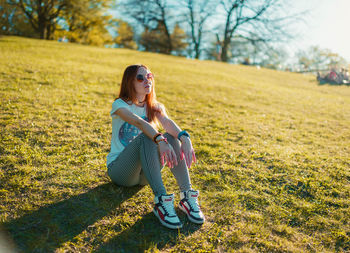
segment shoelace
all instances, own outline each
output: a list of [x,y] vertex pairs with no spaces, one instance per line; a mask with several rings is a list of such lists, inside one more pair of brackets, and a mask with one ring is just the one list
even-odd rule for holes
[[173,201],[164,202],[166,201],[162,202],[165,210],[169,216],[175,216],[176,214],[175,209],[173,203]]
[[200,211],[199,206],[198,199],[196,198],[188,198],[188,204],[190,205],[191,209],[192,209],[196,212]]

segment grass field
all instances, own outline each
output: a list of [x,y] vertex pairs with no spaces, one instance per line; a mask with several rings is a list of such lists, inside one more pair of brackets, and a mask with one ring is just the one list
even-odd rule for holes
[[[0,221],[3,229],[18,250],[26,252],[198,252],[341,252],[350,251],[350,86],[318,85],[314,76],[303,75],[209,61],[200,61],[121,49],[109,49],[14,37],[0,37],[0,123],[1,127],[0,148]],[[198,161],[190,170],[193,187],[201,191],[200,202],[208,222],[201,226],[190,224],[184,216],[180,215],[185,227],[177,232],[161,227],[152,212],[153,197],[149,186],[129,188],[114,186],[106,175],[105,159],[110,147],[111,121],[109,114],[113,100],[117,95],[123,71],[127,64],[143,63],[149,66],[155,75],[158,100],[166,106],[171,117],[191,134]],[[174,192],[178,201],[178,189],[169,168],[164,168],[163,177],[168,192]]]

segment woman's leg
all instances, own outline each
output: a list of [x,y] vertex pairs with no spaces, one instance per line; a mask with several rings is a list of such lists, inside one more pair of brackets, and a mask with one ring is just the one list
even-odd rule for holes
[[165,134],[168,141],[173,147],[178,158],[178,165],[171,170],[176,178],[180,189],[180,198],[179,207],[188,217],[190,221],[199,224],[203,224],[205,220],[205,217],[200,209],[198,201],[199,191],[193,190],[191,188],[189,173],[185,160],[180,160],[180,155],[181,150],[180,141],[168,134]]
[[191,185],[189,173],[185,160],[186,159],[180,160],[181,150],[180,141],[178,140],[169,134],[167,133],[164,135],[172,146],[175,152],[177,158],[178,164],[178,165],[173,168],[171,168],[171,170],[176,179],[180,189],[183,192],[191,189]]
[[162,168],[160,163],[158,147],[153,141],[144,134],[141,134],[131,142],[115,160],[108,167],[108,174],[114,183],[124,186],[133,186],[140,183],[144,184],[141,176],[139,175],[143,173],[153,191],[156,197],[167,193],[161,177],[161,170]]

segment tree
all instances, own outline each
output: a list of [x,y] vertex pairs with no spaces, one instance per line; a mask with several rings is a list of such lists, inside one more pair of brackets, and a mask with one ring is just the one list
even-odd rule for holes
[[140,45],[144,47],[145,51],[163,53],[165,54],[168,53],[168,49],[167,40],[165,36],[164,35],[163,26],[159,24],[158,25],[158,26],[153,29],[150,29],[146,27],[144,32],[141,35]]
[[305,51],[301,50],[296,54],[301,72],[315,72],[320,71],[329,70],[337,67],[346,66],[347,63],[345,59],[336,53],[332,52],[328,49],[322,49],[317,46],[312,46]]
[[2,33],[19,35],[33,37],[37,37],[43,39],[56,39],[65,36],[71,41],[86,44],[97,45],[101,46],[110,43],[112,43],[113,39],[107,28],[113,25],[114,20],[112,16],[105,14],[113,4],[114,0],[20,0],[1,0],[0,4],[0,21]]
[[261,42],[249,43],[245,40],[240,38],[234,38],[232,44],[235,45],[231,47],[231,61],[235,63],[242,63],[248,65],[258,65],[262,67],[273,69],[284,69],[287,64],[288,54],[284,48],[280,46],[274,45],[274,46]]
[[[159,25],[154,29],[148,29],[147,27],[143,33],[142,32],[140,44],[144,47],[146,51],[162,53],[169,54],[168,49],[169,51],[168,39],[164,31],[165,27],[161,24],[157,24]],[[173,31],[170,35],[172,41],[173,47],[173,53],[178,55],[182,55],[187,45],[184,41],[187,37],[185,33],[177,23],[173,30]]]
[[118,46],[119,47],[132,49],[136,49],[137,47],[136,43],[134,40],[134,35],[133,28],[126,22],[121,20],[117,20],[116,24],[115,24],[117,35],[114,40],[114,41]]
[[[288,54],[284,48],[276,45],[273,46],[262,42],[248,43],[245,38],[238,37],[234,37],[231,42],[232,46],[229,47],[230,50],[227,55],[229,59],[229,62],[236,64],[252,65],[256,65],[267,68],[274,69],[282,69],[286,68],[287,64]],[[220,53],[219,48],[218,42],[212,44],[211,48],[207,52],[207,58],[213,60],[218,60],[219,54]]]
[[289,55],[285,49],[281,47],[269,47],[265,50],[259,52],[264,52],[259,55],[260,60],[259,65],[266,68],[275,69],[286,69],[287,67],[287,60]]
[[206,23],[213,14],[216,8],[216,1],[192,0],[183,0],[182,2],[185,7],[186,5],[187,12],[185,15],[185,20],[189,27],[189,31],[191,42],[191,49],[194,54],[194,58],[199,59],[202,51],[202,39],[204,34],[206,33],[205,28]]
[[8,4],[7,0],[0,0],[0,34],[6,34],[4,35],[11,34],[11,33],[13,29],[13,20],[11,20],[11,17],[14,17],[18,12],[17,10],[10,5]]
[[186,40],[187,36],[185,32],[180,26],[178,23],[176,23],[172,33],[171,36],[172,44],[174,53],[177,55],[185,56],[185,50],[188,45],[186,42],[183,42]]
[[221,33],[222,38],[221,41],[221,60],[225,62],[229,61],[228,53],[232,44],[232,38],[239,37],[246,39],[247,42],[266,42],[280,41],[285,38],[291,38],[290,34],[286,31],[289,23],[296,20],[298,15],[294,14],[290,15],[284,14],[285,4],[284,5],[285,0],[222,0],[221,3],[222,15],[225,19],[224,26]]
[[104,15],[114,2],[110,0],[73,0],[68,2],[67,8],[63,12],[59,20],[59,28],[55,36],[55,38],[65,36],[72,42],[101,46],[107,44],[112,44],[113,39],[107,28],[109,26],[114,26],[116,20],[110,15]]
[[[166,0],[146,0],[142,1],[136,0],[124,0],[125,14],[131,17],[139,24],[143,27],[144,32],[141,39],[146,39],[149,41],[154,41],[149,37],[150,33],[155,35],[159,32],[163,35],[162,40],[159,44],[163,46],[160,50],[162,53],[171,54],[173,50],[173,44],[171,34],[170,25],[172,18],[170,9],[171,7]],[[154,47],[156,45],[151,45],[147,46],[145,41],[139,42],[144,46],[146,50],[152,48],[155,50]],[[158,29],[158,32],[154,31]]]
[[36,32],[39,34],[39,38],[44,39],[51,39],[52,35],[56,28],[57,21],[56,21],[62,10],[67,6],[68,0],[8,0],[7,2],[14,7],[19,7],[24,14],[34,30]]
[[15,35],[33,37],[38,37],[36,33],[31,26],[31,25],[20,8],[17,6],[11,5],[8,0],[0,0],[0,34],[9,35]]

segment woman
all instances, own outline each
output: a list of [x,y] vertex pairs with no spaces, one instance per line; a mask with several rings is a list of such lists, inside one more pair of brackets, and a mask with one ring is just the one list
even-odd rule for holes
[[[122,80],[119,97],[113,102],[111,111],[112,121],[112,131],[111,150],[107,157],[108,175],[114,183],[124,186],[133,186],[139,184],[143,185],[149,183],[155,196],[153,212],[164,226],[174,229],[181,228],[182,225],[174,209],[174,195],[166,192],[161,176],[161,170],[166,163],[175,177],[180,189],[180,196],[179,209],[185,212],[190,221],[201,225],[205,219],[198,203],[199,192],[192,189],[188,169],[196,159],[189,135],[186,131],[182,131],[167,115],[164,106],[156,101],[155,84],[153,76],[149,69],[143,65],[131,65],[126,68]],[[159,122],[167,132],[163,135],[156,130]]]

